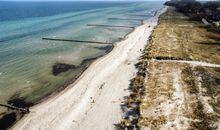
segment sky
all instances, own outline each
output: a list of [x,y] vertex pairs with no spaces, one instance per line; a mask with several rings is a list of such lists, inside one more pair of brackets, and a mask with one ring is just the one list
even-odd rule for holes
[[167,1],[165,0],[0,0],[1,1]]

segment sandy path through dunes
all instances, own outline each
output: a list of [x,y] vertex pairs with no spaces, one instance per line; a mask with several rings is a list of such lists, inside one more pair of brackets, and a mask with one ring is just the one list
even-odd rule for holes
[[118,123],[122,117],[123,114],[120,108],[121,101],[122,101],[124,96],[128,95],[127,89],[129,85],[129,80],[133,77],[137,71],[133,65],[138,62],[138,59],[141,55],[140,49],[143,49],[146,44],[149,37],[153,29],[157,24],[158,18],[160,14],[164,12],[167,9],[165,8],[157,12],[156,17],[153,17],[146,21],[144,25],[137,27],[127,38],[127,39],[116,44],[116,45],[112,52],[94,62],[75,83],[71,85],[65,90],[56,96],[51,98],[44,102],[40,104],[35,106],[30,109],[31,113],[27,115],[15,125],[12,129],[21,130],[37,130],[41,129],[44,130],[48,129],[55,130],[66,130],[71,129],[80,130],[93,130],[114,129],[114,124]]
[[193,66],[197,66],[210,67],[220,68],[220,65],[218,64],[213,64],[205,62],[199,61],[193,61],[179,60],[158,60],[152,59],[158,62],[162,62],[173,63],[178,63],[189,64]]

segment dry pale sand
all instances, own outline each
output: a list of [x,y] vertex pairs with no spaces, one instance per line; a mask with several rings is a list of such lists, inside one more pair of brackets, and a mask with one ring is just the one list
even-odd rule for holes
[[70,129],[81,130],[92,130],[115,129],[114,124],[119,123],[123,115],[120,106],[124,96],[128,95],[129,80],[133,78],[137,71],[134,66],[138,61],[138,60],[141,55],[140,49],[144,49],[147,43],[149,37],[154,28],[157,24],[159,15],[167,10],[164,8],[159,10],[155,17],[153,17],[147,20],[144,25],[137,27],[132,33],[128,35],[127,39],[116,44],[112,52],[105,56],[95,61],[74,84],[71,85],[65,90],[54,97],[51,98],[42,103],[30,108],[31,113],[27,115],[10,129],[23,130],[44,130],[48,129],[55,130],[66,130]]
[[160,60],[152,59],[155,61],[160,62],[173,63],[177,63],[182,64],[180,63],[184,64],[188,64],[194,66],[198,66],[209,67],[220,68],[220,65],[219,64],[215,64],[199,61],[193,61],[179,60]]

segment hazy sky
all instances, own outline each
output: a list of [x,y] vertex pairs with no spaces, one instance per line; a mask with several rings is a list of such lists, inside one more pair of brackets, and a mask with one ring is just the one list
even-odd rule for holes
[[167,1],[165,0],[0,0],[1,1]]

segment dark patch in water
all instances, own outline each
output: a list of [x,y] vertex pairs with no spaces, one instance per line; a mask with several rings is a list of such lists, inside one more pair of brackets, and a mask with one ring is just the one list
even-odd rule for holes
[[9,127],[13,125],[16,120],[16,113],[15,112],[11,112],[11,113],[4,115],[0,120],[0,128],[1,130],[5,130],[9,128]]
[[[0,114],[1,118],[0,119],[0,130],[5,130],[9,128],[18,120],[22,118],[25,113],[26,115],[26,112],[19,111],[15,110],[8,109],[8,111],[9,112]],[[20,108],[26,108],[28,109],[31,105],[32,107],[33,103],[27,102],[26,103],[25,98],[18,98],[19,94],[17,93],[11,97],[7,102],[7,104]]]
[[99,47],[93,47],[101,50],[105,50],[107,54],[108,53],[113,49],[113,46],[111,45],[107,45],[109,46]]
[[84,59],[80,65],[81,66],[89,63],[94,60],[98,58],[99,57],[95,58],[92,58]]
[[74,65],[67,64],[61,63],[55,63],[57,64],[53,65],[52,70],[53,68],[52,72],[54,76],[56,76],[63,72],[65,72],[71,69],[73,69],[78,68]]
[[55,63],[57,64],[53,65],[52,70],[53,75],[55,76],[59,75],[59,74],[67,71],[71,69],[76,69],[80,67],[81,66],[87,65],[89,63],[94,60],[98,58],[99,57],[95,58],[90,58],[83,60],[81,64],[78,66],[68,64],[60,63]]
[[103,47],[93,47],[101,50],[107,50],[113,46],[105,46]]
[[10,98],[11,99],[7,101],[8,104],[19,108],[27,108],[33,105],[33,103],[27,102],[26,103],[25,98],[12,98],[14,97]]

